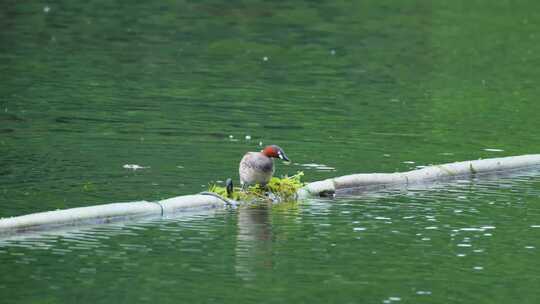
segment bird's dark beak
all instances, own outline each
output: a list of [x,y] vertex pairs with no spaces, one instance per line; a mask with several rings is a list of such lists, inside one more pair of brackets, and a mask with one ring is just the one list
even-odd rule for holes
[[278,153],[278,157],[283,160],[288,162],[290,161],[288,157],[287,157],[283,151],[279,151]]

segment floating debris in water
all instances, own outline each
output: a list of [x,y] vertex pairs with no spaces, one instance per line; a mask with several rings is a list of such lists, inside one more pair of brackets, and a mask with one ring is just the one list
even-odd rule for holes
[[263,146],[263,142],[261,141],[259,141],[259,146]]
[[336,53],[336,52],[333,48],[331,51],[330,49],[330,54],[333,55],[337,54]]
[[415,164],[415,162],[413,161],[403,161],[404,164]]
[[184,167],[184,166],[179,165],[177,166],[176,167],[176,168],[181,169],[185,168]]
[[401,301],[401,298],[399,297],[390,297],[387,299],[383,300],[383,303],[388,304],[388,303]]
[[263,61],[267,61],[270,59],[266,56],[264,56],[263,59]]
[[146,169],[151,167],[148,167],[142,166],[135,164],[126,164],[122,166],[124,167],[122,168],[134,170],[135,171],[141,169]]
[[45,6],[43,9],[44,14],[45,13],[49,13],[50,11],[50,7],[49,6]]
[[250,135],[246,135],[245,138],[245,140],[251,140],[251,136]]
[[492,152],[502,152],[505,150],[493,148],[486,148],[482,150],[485,150],[483,151]]
[[309,169],[313,169],[319,171],[334,171],[337,170],[333,167],[328,166],[323,164],[310,163],[304,164],[298,163],[294,163],[295,165],[299,165],[305,167]]

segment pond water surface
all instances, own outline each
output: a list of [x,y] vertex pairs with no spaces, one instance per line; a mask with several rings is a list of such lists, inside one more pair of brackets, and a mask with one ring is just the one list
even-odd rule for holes
[[[124,201],[155,200],[202,191],[211,183],[237,177],[237,165],[243,153],[274,142],[284,148],[292,163],[277,165],[277,175],[304,171],[307,182],[351,173],[404,171],[429,164],[539,152],[540,14],[540,4],[532,1],[375,1],[293,2],[237,1],[128,3],[92,1],[5,2],[0,16],[0,218],[48,210]],[[519,173],[446,183],[423,189],[412,189],[354,197],[198,213],[182,216],[0,239],[0,303],[94,303],[171,302],[238,303],[538,303],[540,299],[540,170]]]

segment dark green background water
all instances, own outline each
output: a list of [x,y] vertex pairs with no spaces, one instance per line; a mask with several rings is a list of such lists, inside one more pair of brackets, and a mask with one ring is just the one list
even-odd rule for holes
[[[278,175],[304,170],[307,181],[351,173],[401,171],[433,163],[539,152],[540,15],[537,1],[290,1],[126,2],[92,1],[3,1],[0,11],[0,217],[41,211],[121,201],[154,200],[202,191],[211,182],[237,176],[237,164],[243,153],[273,142],[283,147],[294,163],[278,166]],[[113,225],[4,241],[0,245],[0,303],[124,303],[143,302],[268,303],[539,303],[540,180],[536,171],[513,176],[453,183],[434,188],[331,201],[308,201],[293,205],[223,211],[121,225]],[[123,168],[127,163],[146,167],[138,170]]]

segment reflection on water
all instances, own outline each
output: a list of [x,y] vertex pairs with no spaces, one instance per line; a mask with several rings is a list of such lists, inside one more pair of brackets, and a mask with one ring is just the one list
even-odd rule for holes
[[246,280],[252,279],[259,271],[271,271],[273,254],[272,253],[272,230],[270,210],[272,206],[267,204],[261,204],[256,206],[241,208],[238,209],[238,226],[236,250],[236,261],[235,268],[239,276]]

